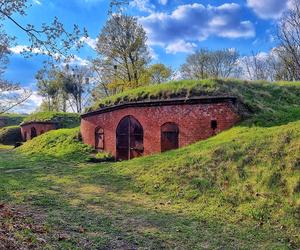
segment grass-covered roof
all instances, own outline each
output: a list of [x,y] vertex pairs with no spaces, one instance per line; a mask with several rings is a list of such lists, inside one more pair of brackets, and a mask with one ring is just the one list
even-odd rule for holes
[[233,96],[237,97],[238,101],[252,113],[252,122],[256,124],[265,125],[281,124],[286,122],[287,120],[292,121],[296,120],[300,118],[300,82],[278,82],[274,83],[259,81],[247,81],[231,79],[222,80],[220,79],[208,79],[206,80],[191,80],[175,81],[163,84],[140,87],[132,90],[125,91],[116,95],[100,100],[87,110],[89,112],[106,107],[124,103],[148,100],[156,100],[178,98],[187,98],[199,96]]
[[54,122],[58,123],[58,126],[62,128],[71,128],[79,126],[80,122],[80,118],[79,114],[74,113],[56,112],[37,112],[39,113],[34,113],[26,117],[23,121],[23,123],[36,122]]

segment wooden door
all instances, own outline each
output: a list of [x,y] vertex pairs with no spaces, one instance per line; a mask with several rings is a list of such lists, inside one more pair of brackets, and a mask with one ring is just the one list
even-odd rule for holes
[[116,138],[117,146],[116,144],[117,154],[117,160],[126,160],[141,156],[142,156],[144,151],[143,144],[143,129],[139,121],[132,116],[125,116],[120,122],[117,128],[116,134]]
[[179,129],[176,123],[167,123],[161,126],[161,152],[164,152],[169,150],[176,149],[179,147]]
[[104,150],[104,130],[101,128],[96,128],[95,133],[95,146],[96,150]]
[[31,129],[31,139],[32,139],[37,136],[37,132],[35,128],[33,126]]

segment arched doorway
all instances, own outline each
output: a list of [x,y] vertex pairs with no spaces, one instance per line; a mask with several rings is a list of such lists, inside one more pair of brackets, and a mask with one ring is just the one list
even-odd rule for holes
[[98,150],[104,150],[104,130],[101,128],[99,127],[95,129],[95,149]]
[[143,128],[137,119],[136,119],[132,116],[125,116],[119,123],[116,132],[116,142],[117,156],[117,160],[126,160],[141,156],[142,156],[144,151],[143,142]]
[[31,129],[31,139],[32,139],[37,136],[37,132],[35,128],[33,126]]
[[178,125],[174,123],[169,122],[164,124],[161,127],[161,152],[164,152],[169,150],[176,149],[179,147],[179,130]]

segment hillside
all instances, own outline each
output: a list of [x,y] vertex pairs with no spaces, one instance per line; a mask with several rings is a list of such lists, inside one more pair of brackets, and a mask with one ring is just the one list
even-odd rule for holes
[[87,110],[90,111],[95,110],[101,107],[127,102],[138,101],[153,99],[166,99],[179,97],[208,96],[234,96],[238,98],[240,113],[248,118],[252,118],[247,120],[247,125],[252,124],[260,126],[268,126],[284,124],[288,122],[300,120],[300,82],[281,82],[273,83],[235,80],[231,79],[226,80],[216,79],[207,79],[209,80],[189,81],[176,81],[163,84],[141,87],[118,94],[100,101]]
[[21,147],[17,149],[18,152],[33,155],[45,157],[52,157],[68,159],[73,160],[78,160],[87,156],[92,150],[89,146],[81,143],[79,134],[80,128],[73,128],[71,129],[62,129],[50,131],[44,134],[34,138],[28,141]]

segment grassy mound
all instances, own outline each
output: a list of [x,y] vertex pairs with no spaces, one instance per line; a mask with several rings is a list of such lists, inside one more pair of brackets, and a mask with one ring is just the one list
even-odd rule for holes
[[255,82],[229,79],[227,80],[217,80],[209,79],[198,81],[178,81],[157,85],[153,85],[130,90],[108,98],[101,100],[87,111],[91,111],[103,107],[126,102],[157,99],[165,99],[178,97],[209,96],[233,96],[237,97],[240,103],[252,113],[251,119],[247,121],[247,125],[254,124],[261,126],[269,126],[285,124],[289,122],[299,120],[300,118],[300,82],[289,83],[281,82],[276,83],[260,82]]
[[75,113],[54,112],[53,112],[37,112],[39,113],[34,113],[26,117],[23,121],[23,122],[40,121],[47,121],[58,122],[59,127],[62,128],[74,128],[79,126],[80,122],[80,115]]
[[0,144],[9,145],[13,145],[17,142],[21,142],[22,140],[21,134],[21,130],[19,126],[10,126],[8,127],[0,128]]
[[[251,227],[269,228],[273,227],[286,232],[286,245],[290,241],[300,245],[300,121],[291,124],[270,128],[253,128],[237,127],[222,133],[217,136],[182,149],[148,157],[135,159],[131,161],[118,163],[110,169],[110,174],[116,176],[123,176],[131,182],[124,185],[135,191],[149,194],[161,199],[174,201],[180,203],[181,209],[187,209],[186,213],[193,213],[197,218],[209,221],[217,220],[222,223],[239,225],[241,221]],[[189,208],[184,208],[187,203]]]
[[26,116],[25,115],[13,114],[4,114],[0,115],[0,129],[1,127],[14,126],[19,125],[23,120]]
[[53,130],[39,136],[25,143],[21,147],[17,149],[19,152],[36,156],[45,156],[74,160],[79,160],[85,158],[89,152],[93,151],[88,145],[84,145],[80,140],[79,132],[79,128],[74,128],[72,129],[65,129]]

